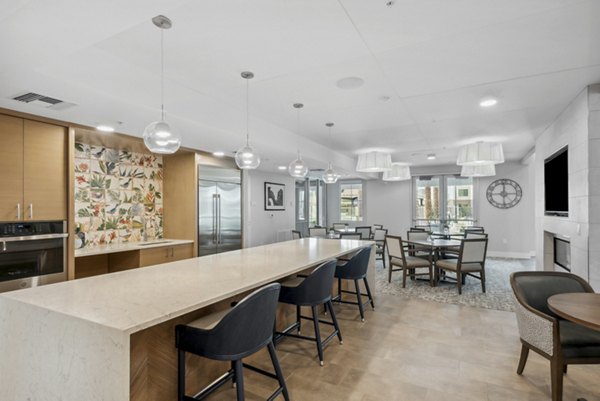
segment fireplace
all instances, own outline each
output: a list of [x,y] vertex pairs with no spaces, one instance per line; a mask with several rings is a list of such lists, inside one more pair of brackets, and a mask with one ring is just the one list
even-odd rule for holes
[[570,241],[565,239],[554,236],[554,262],[555,270],[559,270],[563,269],[570,272],[571,270],[571,260]]

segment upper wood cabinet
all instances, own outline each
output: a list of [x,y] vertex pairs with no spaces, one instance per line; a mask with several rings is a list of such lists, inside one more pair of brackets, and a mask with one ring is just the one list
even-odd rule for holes
[[0,151],[0,170],[4,172],[0,176],[0,221],[45,220],[67,220],[67,131],[65,127],[7,116],[0,114],[0,140],[2,144]]

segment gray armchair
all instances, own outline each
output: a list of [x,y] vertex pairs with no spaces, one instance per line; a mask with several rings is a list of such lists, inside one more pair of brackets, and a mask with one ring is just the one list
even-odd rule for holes
[[561,318],[550,310],[547,301],[550,296],[563,293],[594,292],[590,285],[581,278],[573,274],[558,272],[529,271],[512,273],[510,277],[510,281],[515,300],[515,309],[522,346],[517,374],[522,375],[530,349],[551,361],[551,384],[553,401],[561,401],[563,389],[563,374],[567,372],[567,364],[600,364],[600,332],[589,329],[577,324]]

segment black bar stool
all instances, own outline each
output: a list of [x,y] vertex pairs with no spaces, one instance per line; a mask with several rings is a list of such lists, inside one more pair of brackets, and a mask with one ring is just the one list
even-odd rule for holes
[[[289,395],[275,351],[273,340],[273,330],[278,297],[282,285],[275,283],[263,287],[247,296],[230,310],[215,313],[201,318],[186,325],[176,325],[176,345],[178,349],[178,401],[202,400],[230,379],[236,384],[237,396],[238,401],[244,401],[243,368],[244,367],[279,381],[279,387],[267,400],[272,400],[282,393],[286,401],[289,401]],[[214,360],[231,361],[232,368],[227,372],[193,397],[185,395],[185,352],[191,353]],[[242,359],[255,353],[267,346],[275,370],[274,374],[244,363]]]
[[[367,279],[367,272],[372,248],[370,246],[362,249],[358,252],[348,261],[337,265],[335,271],[335,276],[338,280],[338,295],[331,300],[337,302],[358,305],[362,322],[364,320],[364,309],[362,299],[363,296],[367,296],[370,303],[373,309],[375,308],[373,299]],[[343,280],[354,280],[355,291],[342,290],[341,284]],[[356,294],[357,302],[342,300],[342,293]],[[359,283],[362,278],[367,292],[366,294],[361,293]]]
[[[341,343],[343,343],[341,332],[331,302],[331,290],[333,282],[333,278],[336,265],[336,261],[332,260],[324,263],[315,268],[307,277],[297,277],[283,282],[279,299],[280,302],[291,304],[296,306],[296,321],[282,332],[276,332],[275,343],[279,342],[283,336],[288,336],[301,339],[315,341],[317,345],[318,354],[321,366],[324,365],[323,349],[336,335]],[[315,337],[311,337],[300,335],[301,325],[301,319],[312,320],[314,325]],[[334,331],[324,340],[321,340],[319,323],[330,325],[334,327]],[[320,305],[324,305],[325,309],[329,309],[332,321],[319,320],[317,308]],[[301,316],[301,306],[310,306],[312,310],[312,317]],[[297,335],[291,332],[297,328]]]

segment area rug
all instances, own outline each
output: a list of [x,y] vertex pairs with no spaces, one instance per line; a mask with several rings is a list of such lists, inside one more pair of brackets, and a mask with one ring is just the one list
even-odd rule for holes
[[377,261],[376,280],[376,286],[378,293],[396,295],[409,298],[416,298],[438,302],[456,304],[482,308],[506,311],[513,311],[513,303],[509,281],[509,277],[512,272],[530,270],[535,270],[535,259],[518,259],[488,258],[486,262],[486,293],[482,293],[480,281],[468,276],[462,290],[462,295],[458,295],[456,283],[441,283],[436,287],[430,287],[428,281],[412,280],[407,279],[406,288],[402,288],[402,272],[394,272],[392,276],[392,282],[388,284],[388,269],[383,269],[382,261]]

